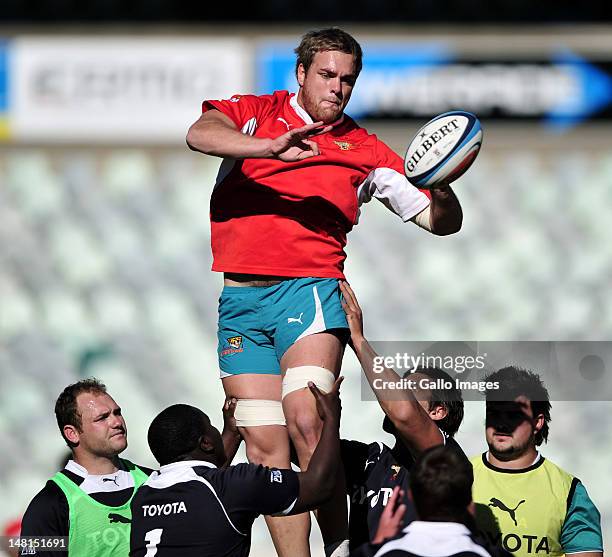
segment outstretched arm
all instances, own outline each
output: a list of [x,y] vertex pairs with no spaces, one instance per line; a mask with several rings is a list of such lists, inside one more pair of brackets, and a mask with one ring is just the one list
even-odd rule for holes
[[261,138],[242,133],[229,117],[217,110],[208,110],[189,129],[186,140],[190,149],[211,155],[236,159],[257,158],[275,158],[288,162],[292,162],[318,155],[319,151],[318,145],[310,138],[314,135],[329,131],[332,127],[326,126],[321,122],[306,125],[300,128],[292,129],[277,138]]
[[461,228],[462,220],[462,212],[459,202],[448,183],[442,182],[428,192],[420,190],[408,181],[404,169],[404,159],[382,142],[377,141],[377,163],[366,179],[360,186],[358,190],[359,204],[368,203],[372,197],[376,198],[405,222],[411,220],[423,228],[437,235],[447,235],[456,232]]
[[296,514],[316,508],[331,498],[334,491],[337,471],[340,461],[340,451],[339,428],[341,406],[339,396],[339,388],[343,378],[339,377],[336,381],[331,391],[327,394],[322,393],[313,383],[309,383],[309,387],[316,400],[317,411],[323,422],[323,429],[318,443],[309,462],[307,470],[298,474],[299,484],[299,496],[291,514]]
[[345,281],[340,281],[340,288],[344,298],[342,304],[346,314],[351,334],[351,345],[361,364],[364,373],[383,410],[395,426],[406,446],[410,448],[412,452],[417,454],[429,448],[443,443],[444,439],[439,429],[409,389],[388,390],[375,388],[374,381],[378,383],[397,383],[402,378],[393,370],[377,363],[375,372],[375,360],[378,356],[363,334],[363,319],[361,309],[351,288]]

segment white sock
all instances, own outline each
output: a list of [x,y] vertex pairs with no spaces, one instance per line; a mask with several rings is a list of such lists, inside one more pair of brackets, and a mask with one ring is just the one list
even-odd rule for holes
[[349,557],[349,541],[350,540],[346,539],[339,542],[335,542],[324,547],[326,557]]

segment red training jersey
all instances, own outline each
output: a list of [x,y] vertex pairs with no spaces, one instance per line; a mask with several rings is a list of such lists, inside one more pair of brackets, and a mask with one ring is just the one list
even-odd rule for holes
[[[210,209],[213,271],[295,277],[344,278],[343,272],[347,234],[357,222],[360,205],[375,197],[406,222],[429,205],[428,196],[410,184],[404,175],[403,160],[374,135],[359,126],[349,117],[345,115],[334,124],[331,131],[313,138],[319,146],[321,155],[290,163],[274,159],[223,159],[212,195]],[[203,112],[216,108],[230,118],[243,133],[262,138],[276,138],[292,128],[299,128],[313,121],[297,102],[296,95],[277,90],[272,95],[256,96],[251,95],[235,96],[228,100],[208,100],[203,102]]]

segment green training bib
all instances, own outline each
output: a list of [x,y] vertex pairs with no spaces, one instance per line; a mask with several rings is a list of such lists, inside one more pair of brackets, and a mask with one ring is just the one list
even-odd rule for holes
[[72,481],[59,471],[52,479],[60,488],[66,496],[69,509],[69,531],[68,554],[72,557],[128,557],[130,550],[130,536],[131,516],[130,503],[137,489],[147,480],[148,476],[130,461],[121,460],[134,479],[134,491],[131,498],[124,504],[117,507],[107,506],[97,502]]

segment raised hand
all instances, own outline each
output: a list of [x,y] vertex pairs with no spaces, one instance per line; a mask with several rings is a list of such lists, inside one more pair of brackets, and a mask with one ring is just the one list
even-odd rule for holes
[[351,335],[351,344],[355,345],[361,342],[364,338],[363,331],[363,317],[361,309],[353,291],[347,282],[341,280],[339,284],[343,297],[341,303],[346,315]]
[[307,384],[315,398],[317,410],[319,415],[323,421],[334,420],[339,424],[341,409],[341,404],[339,396],[339,388],[344,378],[341,375],[335,382],[330,392],[328,393],[323,393],[312,381]]
[[404,491],[401,490],[399,486],[396,486],[393,491],[386,506],[381,515],[376,535],[372,541],[373,544],[380,544],[385,540],[397,535],[403,523],[403,519],[407,508],[405,504],[399,504],[404,495]]
[[317,143],[308,138],[327,132],[332,129],[332,126],[324,126],[323,122],[316,122],[296,129],[292,129],[280,136],[272,140],[270,146],[272,156],[286,162],[293,162],[319,155],[320,151]]
[[224,423],[223,428],[223,433],[231,434],[237,437],[241,437],[240,431],[236,425],[236,421],[234,416],[237,400],[236,398],[232,398],[230,397],[225,400],[222,410]]

